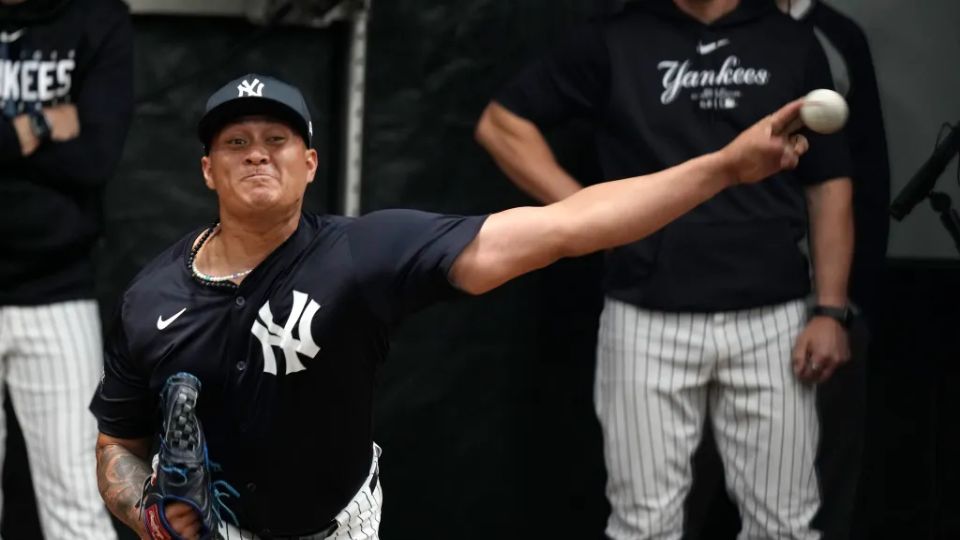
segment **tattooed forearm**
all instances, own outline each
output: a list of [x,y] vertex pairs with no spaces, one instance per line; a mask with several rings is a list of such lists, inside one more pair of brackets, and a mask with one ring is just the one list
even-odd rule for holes
[[97,472],[99,489],[102,497],[110,511],[128,526],[142,536],[144,531],[140,518],[138,505],[145,480],[151,473],[148,463],[120,444],[105,444],[97,447]]

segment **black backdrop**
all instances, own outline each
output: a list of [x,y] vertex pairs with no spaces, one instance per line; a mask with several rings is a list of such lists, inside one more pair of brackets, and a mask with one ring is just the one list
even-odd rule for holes
[[[384,538],[601,538],[607,512],[599,428],[592,413],[593,346],[599,303],[596,258],[587,258],[523,278],[487,296],[433,308],[407,321],[396,335],[390,361],[385,366],[375,414],[377,440],[385,447],[382,468],[387,500],[382,530]],[[500,173],[472,137],[474,125],[493,92],[530,56],[561,36],[575,22],[609,7],[593,0],[487,1],[466,2],[382,1],[375,6],[371,34],[364,210],[401,206],[456,213],[485,213],[529,202]],[[553,138],[563,162],[583,179],[595,178],[593,150],[576,124]]]
[[[608,510],[603,495],[604,474],[598,427],[592,412],[593,347],[599,301],[597,258],[584,258],[527,276],[485,297],[434,307],[408,320],[397,333],[391,358],[382,371],[375,412],[376,438],[384,448],[383,472],[386,500],[382,533],[387,539],[600,538]],[[472,139],[472,127],[490,95],[529,57],[561,37],[574,22],[612,7],[614,0],[375,0],[370,36],[363,201],[363,211],[400,206],[456,213],[483,213],[530,202],[507,182]],[[346,28],[264,30],[236,20],[138,17],[136,87],[141,97],[121,168],[105,195],[106,239],[97,256],[101,271],[99,290],[107,327],[119,292],[140,266],[176,238],[214,218],[214,199],[202,185],[193,128],[207,94],[223,81],[247,71],[265,71],[293,81],[306,91],[318,128],[315,142],[325,164],[307,195],[310,209],[335,210]],[[958,525],[948,504],[956,476],[957,437],[950,420],[960,401],[949,385],[957,376],[957,269],[915,262],[897,267],[887,275],[888,307],[877,347],[882,353],[871,367],[870,433],[868,439],[864,528],[878,539],[893,530],[902,538],[956,538]],[[5,474],[4,538],[40,538],[16,432]],[[562,161],[582,179],[594,178],[593,151],[578,124],[551,137]]]

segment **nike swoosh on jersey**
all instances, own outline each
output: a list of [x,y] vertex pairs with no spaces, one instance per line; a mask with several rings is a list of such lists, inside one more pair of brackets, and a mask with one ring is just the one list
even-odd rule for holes
[[187,310],[184,308],[171,317],[165,320],[160,316],[158,316],[157,325],[157,330],[164,330]]
[[14,32],[6,33],[8,32],[0,32],[0,42],[6,43],[10,43],[15,41],[20,38],[23,33],[25,29],[21,29]]
[[704,44],[702,43],[698,43],[697,48],[698,53],[702,55],[706,55],[711,53],[720,48],[729,44],[731,40],[727,39],[722,39],[715,42],[708,43]]

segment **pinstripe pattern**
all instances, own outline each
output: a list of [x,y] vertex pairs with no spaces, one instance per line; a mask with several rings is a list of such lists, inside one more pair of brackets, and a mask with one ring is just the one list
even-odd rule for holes
[[[339,525],[332,535],[324,538],[331,540],[379,540],[379,532],[382,510],[383,493],[379,476],[373,490],[369,488],[374,475],[378,470],[378,466],[381,450],[379,446],[374,443],[374,452],[369,475],[365,480],[361,489],[340,513],[335,518]],[[224,540],[259,540],[259,536],[244,530],[240,530],[229,524],[222,524],[218,535]],[[302,537],[301,540],[322,540],[319,536],[315,537]]]
[[596,410],[603,430],[608,478],[607,495],[613,509],[606,532],[613,540],[656,539],[680,539],[682,532],[683,502],[691,483],[690,459],[701,436],[703,422],[709,413],[723,462],[728,486],[744,518],[740,539],[778,538],[815,539],[819,535],[808,526],[819,504],[819,491],[813,465],[818,437],[814,387],[798,383],[791,370],[790,353],[805,320],[803,301],[734,312],[706,314],[651,312],[608,298],[601,318],[595,396]]
[[[87,409],[88,400],[95,390],[102,368],[102,345],[98,309],[95,301],[74,301],[41,306],[17,307],[0,307],[0,374],[9,389],[11,401],[23,431],[44,537],[48,539],[112,539],[115,534],[97,490],[94,451],[97,432],[95,419]],[[0,457],[5,437],[5,422],[0,412]]]

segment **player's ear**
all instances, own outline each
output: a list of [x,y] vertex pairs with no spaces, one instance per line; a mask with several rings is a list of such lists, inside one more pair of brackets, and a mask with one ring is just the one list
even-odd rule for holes
[[201,166],[202,172],[206,186],[211,190],[215,190],[211,168],[211,159],[207,156],[203,156],[201,159]]
[[318,166],[318,155],[316,149],[308,148],[305,153],[305,157],[307,168],[307,183],[311,183],[314,179]]

